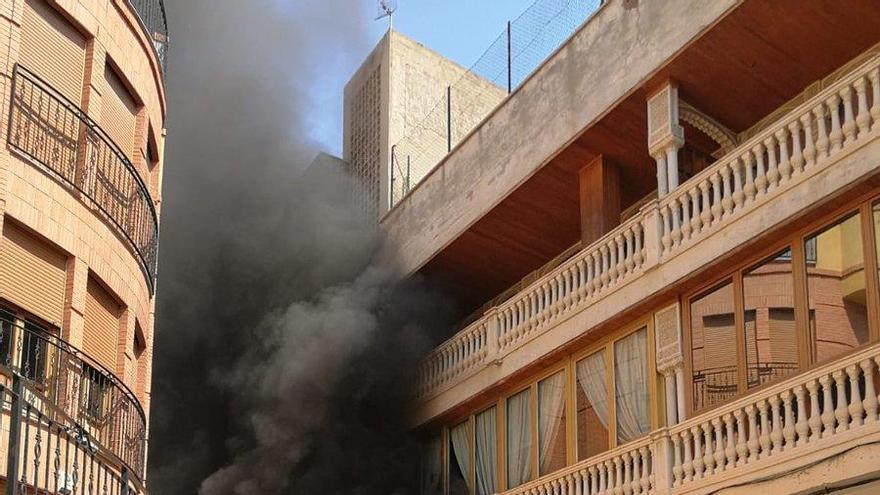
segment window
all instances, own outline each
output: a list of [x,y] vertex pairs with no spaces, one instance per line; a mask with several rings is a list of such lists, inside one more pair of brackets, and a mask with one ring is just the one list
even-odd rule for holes
[[48,332],[42,327],[30,321],[24,321],[24,331],[21,336],[22,342],[20,349],[19,363],[19,371],[22,376],[41,385],[45,385],[47,372]]
[[441,495],[442,489],[441,479],[442,473],[442,440],[439,434],[432,438],[422,446],[421,467],[421,473],[420,480],[421,486],[420,495]]
[[[872,214],[874,238],[875,258],[878,269],[878,275],[880,275],[880,200],[872,205]],[[877,285],[880,285],[880,277],[878,277]]]
[[605,351],[595,353],[580,361],[576,364],[577,388],[577,440],[578,460],[582,460],[607,450],[609,446],[609,411]]
[[470,478],[470,447],[469,422],[465,421],[450,429],[449,434],[449,446],[448,450],[449,454],[448,464],[449,468],[449,491],[450,495],[468,495],[470,492],[469,484]]
[[753,388],[793,373],[798,367],[798,350],[795,320],[794,284],[791,249],[785,249],[756,265],[743,273],[743,285],[746,379],[748,388]]
[[538,407],[539,467],[539,475],[543,475],[565,467],[566,463],[566,432],[565,423],[566,419],[565,408],[566,379],[565,371],[560,371],[538,383]]
[[85,412],[94,420],[102,420],[106,410],[112,384],[111,379],[103,372],[85,363],[83,365],[84,384],[85,392],[82,397],[85,402]]
[[497,486],[497,472],[496,455],[497,435],[496,408],[493,407],[475,416],[475,463],[476,491],[477,495],[490,495],[496,492]]
[[688,363],[691,369],[691,412],[698,412],[716,406],[750,390],[790,376],[804,367],[837,358],[877,338],[880,325],[870,317],[878,312],[880,279],[872,278],[880,259],[880,203],[873,203],[865,203],[818,228],[791,235],[791,244],[754,264],[735,271],[711,288],[686,299],[686,337],[689,347]]
[[531,406],[530,401],[531,389],[527,389],[507,399],[507,473],[508,489],[516,487],[530,480],[532,475],[531,469],[532,459],[531,455],[532,449],[531,424]]
[[690,307],[691,353],[694,409],[699,410],[717,405],[728,400],[736,395],[738,388],[737,351],[737,340],[734,313],[734,293],[732,281],[729,280],[691,300]]
[[637,439],[650,432],[648,381],[648,367],[647,344],[646,338],[647,330],[643,328],[614,343],[614,353],[615,411],[617,431],[617,444],[623,444]]
[[12,366],[13,360],[11,341],[13,337],[13,325],[15,325],[16,317],[15,313],[0,309],[0,366],[8,367]]
[[834,358],[868,341],[869,336],[866,287],[864,265],[862,228],[859,214],[854,214],[807,238],[806,243],[815,243],[815,263],[806,262],[806,273],[808,284],[808,315],[813,359],[818,363]]
[[0,365],[11,368],[23,377],[41,386],[45,386],[48,373],[48,355],[50,351],[49,340],[51,334],[45,327],[34,321],[27,314],[11,309],[0,309]]

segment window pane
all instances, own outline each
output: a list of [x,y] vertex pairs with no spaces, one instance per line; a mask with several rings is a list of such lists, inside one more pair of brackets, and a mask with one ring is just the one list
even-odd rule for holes
[[809,318],[814,355],[818,362],[828,360],[868,341],[868,327],[863,249],[860,217],[856,214],[807,239],[805,244],[816,253],[814,260],[807,259]]
[[693,367],[693,393],[694,409],[699,410],[719,404],[735,396],[737,392],[737,343],[734,314],[734,297],[732,283],[728,282],[692,300],[690,309],[691,331],[691,352]]
[[496,475],[497,471],[496,466],[496,409],[492,407],[476,416],[476,482],[478,495],[490,495],[495,493],[497,485]]
[[26,330],[22,334],[22,346],[20,350],[19,365],[23,376],[31,380],[40,384],[44,384],[45,380],[47,344],[46,337],[46,331],[41,327],[30,322],[25,322],[24,329]]
[[8,367],[12,366],[13,362],[12,348],[11,343],[14,333],[20,333],[13,330],[15,323],[15,316],[13,313],[0,309],[0,365]]
[[582,460],[607,450],[609,442],[608,424],[609,418],[609,410],[607,392],[607,378],[605,352],[600,351],[578,362],[576,366],[577,384],[576,390],[577,398],[577,425],[578,459]]
[[565,396],[565,373],[561,371],[538,383],[539,413],[539,432],[540,476],[565,467],[566,463]]
[[530,388],[509,398],[507,402],[507,466],[508,488],[514,488],[531,479],[531,449]]
[[637,439],[650,432],[649,401],[648,393],[646,329],[644,328],[616,342],[614,346],[615,372],[615,387],[616,421],[618,445]]
[[441,468],[442,464],[441,451],[441,439],[439,434],[430,439],[423,447],[421,463],[421,495],[441,495]]
[[449,449],[449,493],[452,495],[467,495],[469,492],[468,484],[470,479],[469,475],[470,471],[470,455],[469,430],[467,422],[463,422],[450,430]]
[[873,204],[873,224],[875,239],[875,256],[877,260],[878,271],[878,275],[880,275],[880,202]]
[[786,249],[747,271],[743,275],[744,317],[748,387],[752,388],[791,374],[797,369],[798,361],[797,341],[794,314],[794,288],[791,253],[790,249]]

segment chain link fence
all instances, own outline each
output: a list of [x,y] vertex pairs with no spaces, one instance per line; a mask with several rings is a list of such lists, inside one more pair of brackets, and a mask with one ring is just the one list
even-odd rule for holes
[[603,0],[536,0],[519,17],[508,23],[506,28],[470,68],[455,82],[446,88],[445,93],[404,137],[391,148],[391,207],[395,205],[404,197],[463,139],[489,115],[505,97],[521,84],[598,9]]

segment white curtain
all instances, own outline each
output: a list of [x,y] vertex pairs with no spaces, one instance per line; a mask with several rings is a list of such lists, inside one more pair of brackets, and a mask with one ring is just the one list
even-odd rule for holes
[[577,363],[576,372],[579,385],[583,391],[603,426],[607,429],[609,428],[609,409],[606,383],[606,364],[603,352],[598,352]]
[[441,440],[439,434],[425,445],[422,462],[422,474],[421,478],[422,482],[422,495],[441,495],[441,468],[442,464],[441,453]]
[[538,387],[539,407],[539,458],[541,475],[549,472],[553,461],[551,449],[554,444],[564,419],[565,389],[565,372],[560,372],[540,382]]
[[453,452],[460,470],[470,491],[471,487],[470,480],[470,456],[468,423],[464,422],[453,428],[450,432],[451,439],[453,447]]
[[648,410],[647,357],[646,330],[642,329],[615,343],[614,349],[615,357],[615,385],[617,428],[618,443],[622,444],[636,439],[648,433],[650,429]]
[[476,475],[477,495],[490,495],[495,493],[497,487],[496,450],[496,411],[493,407],[476,416],[475,420],[476,426]]
[[508,478],[508,488],[514,488],[529,480],[531,472],[530,390],[526,390],[508,399],[507,404],[507,444],[508,464],[507,468]]

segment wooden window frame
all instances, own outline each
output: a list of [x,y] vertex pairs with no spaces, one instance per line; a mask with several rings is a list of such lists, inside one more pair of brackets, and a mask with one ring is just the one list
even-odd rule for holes
[[[813,356],[808,311],[808,285],[804,244],[807,239],[853,215],[860,216],[864,261],[864,270],[873,272],[873,276],[866,275],[866,296],[869,326],[869,337],[867,341],[835,359],[845,356],[880,340],[880,280],[876,250],[876,236],[874,231],[872,205],[880,203],[880,195],[873,191],[857,197],[811,222],[775,240],[742,261],[725,270],[718,276],[682,294],[681,299],[682,348],[684,356],[685,398],[687,417],[699,415],[761,390],[788,378],[782,377],[749,389],[746,376],[743,274],[787,248],[791,249],[793,283],[794,287],[795,330],[798,353],[798,368],[792,375],[800,374],[824,363],[817,363]],[[737,394],[730,399],[699,409],[695,408],[693,392],[693,369],[691,307],[694,300],[725,284],[729,280],[733,286],[734,298],[734,316],[737,345]]]
[[[0,299],[0,311],[13,315],[12,324],[23,330],[28,325],[32,325],[37,327],[49,337],[60,338],[61,329],[53,325],[10,302],[4,299]],[[53,358],[52,357],[57,350],[50,342],[46,341],[44,344],[45,350],[43,368],[41,372],[42,377],[40,382],[30,377],[26,377],[36,389],[44,391],[47,385],[42,382],[47,379],[49,366]],[[19,362],[22,358],[22,354],[24,347],[23,340],[23,333],[20,331],[16,333],[16,342],[9,342],[11,352],[10,359],[11,365],[18,365],[20,368],[23,364]],[[0,355],[0,360],[4,357]]]
[[[590,346],[581,350],[570,357],[568,365],[571,378],[571,383],[568,400],[572,408],[576,408],[577,388],[576,366],[578,362],[598,352],[604,352],[606,371],[606,387],[609,413],[608,422],[608,446],[606,451],[615,449],[622,445],[618,442],[616,410],[615,377],[614,367],[615,363],[614,352],[614,344],[645,328],[646,333],[648,384],[648,396],[651,427],[652,431],[660,427],[662,418],[658,412],[660,405],[658,401],[658,375],[656,369],[656,356],[653,311],[645,316],[626,325]],[[577,438],[578,428],[576,410],[567,422],[569,442],[574,444],[572,451],[573,455],[570,459],[569,465],[573,464],[579,458],[577,450]]]

